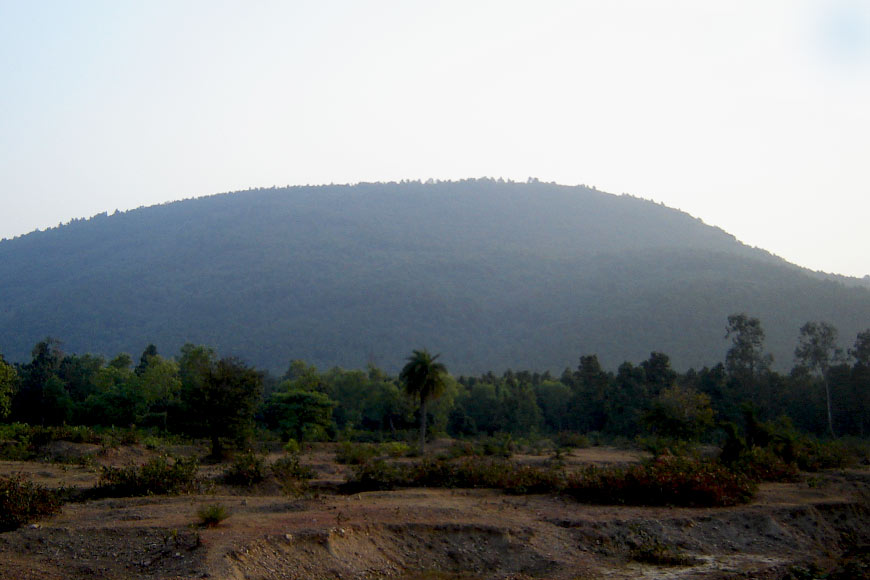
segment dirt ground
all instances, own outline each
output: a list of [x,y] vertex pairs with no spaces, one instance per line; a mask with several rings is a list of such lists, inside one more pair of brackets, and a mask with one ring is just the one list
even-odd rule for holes
[[[0,578],[20,580],[85,578],[214,579],[333,579],[392,578],[409,580],[544,579],[621,579],[816,578],[824,571],[840,569],[843,578],[870,577],[870,473],[867,469],[808,474],[798,483],[763,485],[753,504],[729,508],[705,509],[592,506],[554,495],[511,496],[494,490],[451,490],[417,489],[342,495],[334,487],[344,479],[347,467],[334,463],[334,448],[322,444],[303,454],[304,462],[317,470],[312,492],[301,498],[286,497],[268,483],[246,490],[213,483],[205,494],[184,496],[106,499],[66,504],[60,514],[0,535]],[[98,480],[99,465],[141,463],[156,452],[130,446],[100,454],[83,446],[63,443],[64,449],[48,449],[43,462],[0,462],[0,476],[21,471],[46,487],[90,487]],[[565,458],[568,464],[634,462],[640,458],[636,453],[597,447],[574,451]],[[199,528],[197,510],[207,505],[222,505],[231,515],[215,528]],[[50,460],[79,453],[94,459],[70,464]],[[203,466],[204,476],[215,478],[227,465]],[[200,453],[204,450],[189,447],[175,452]],[[523,456],[521,461],[543,461],[543,457]]]

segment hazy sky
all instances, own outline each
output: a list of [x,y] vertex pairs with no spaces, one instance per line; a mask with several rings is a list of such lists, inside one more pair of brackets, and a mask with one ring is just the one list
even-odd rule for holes
[[97,213],[258,186],[486,176],[594,185],[605,191],[643,196],[686,211],[789,260],[811,268],[862,276],[870,271],[870,0],[584,1],[215,1],[90,1],[0,0],[0,237],[9,237]]

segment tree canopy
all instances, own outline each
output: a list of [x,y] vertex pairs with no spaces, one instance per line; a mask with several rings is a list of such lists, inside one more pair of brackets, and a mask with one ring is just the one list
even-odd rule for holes
[[447,371],[445,366],[437,360],[440,354],[432,355],[426,350],[415,350],[409,357],[399,376],[408,394],[420,399],[420,446],[421,452],[425,447],[427,416],[427,405],[430,400],[438,398],[446,389],[445,376]]

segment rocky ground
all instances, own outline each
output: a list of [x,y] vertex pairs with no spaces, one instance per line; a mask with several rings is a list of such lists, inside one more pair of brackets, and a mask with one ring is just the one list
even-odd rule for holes
[[[318,472],[314,492],[302,498],[287,497],[268,484],[244,490],[215,484],[203,495],[108,499],[66,504],[62,513],[0,536],[0,578],[46,580],[75,578],[234,579],[396,578],[417,580],[639,578],[661,579],[766,578],[823,578],[838,579],[870,577],[870,471],[858,469],[805,475],[799,483],[763,485],[755,502],[744,506],[710,509],[591,506],[553,495],[513,496],[490,490],[443,490],[421,489],[341,495],[333,487],[344,478],[345,467],[334,463],[331,449],[322,446],[304,457]],[[98,464],[75,465],[49,462],[0,462],[0,474],[24,472],[46,486],[90,487],[98,478]],[[614,449],[596,448],[572,451],[568,463],[637,461],[637,455]],[[97,456],[97,462],[121,465],[144,460],[152,452],[131,446]],[[212,529],[197,526],[199,508],[221,504],[231,515]],[[226,466],[207,466],[202,474],[213,477]],[[64,454],[80,451],[84,448],[66,448]]]

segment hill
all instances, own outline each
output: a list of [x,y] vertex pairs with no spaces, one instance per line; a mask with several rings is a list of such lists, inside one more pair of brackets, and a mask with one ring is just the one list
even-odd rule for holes
[[828,320],[838,327],[845,346],[870,324],[870,291],[860,285],[824,278],[746,245],[682,212],[630,196],[616,196],[588,188],[541,183],[509,183],[486,179],[451,182],[274,188],[222,194],[91,218],[0,242],[0,350],[8,360],[26,361],[33,344],[49,335],[61,339],[66,350],[111,355],[124,351],[136,355],[151,341],[165,354],[173,354],[185,342],[206,344],[274,371],[283,371],[291,359],[300,358],[321,367],[361,367],[369,361],[394,371],[413,347],[437,351],[455,374],[514,368],[557,371],[576,364],[579,354],[597,353],[605,366],[645,359],[653,349],[668,353],[678,369],[723,361],[727,343],[723,338],[727,314],[744,311],[761,319],[778,367],[790,367],[799,327],[808,320]]

